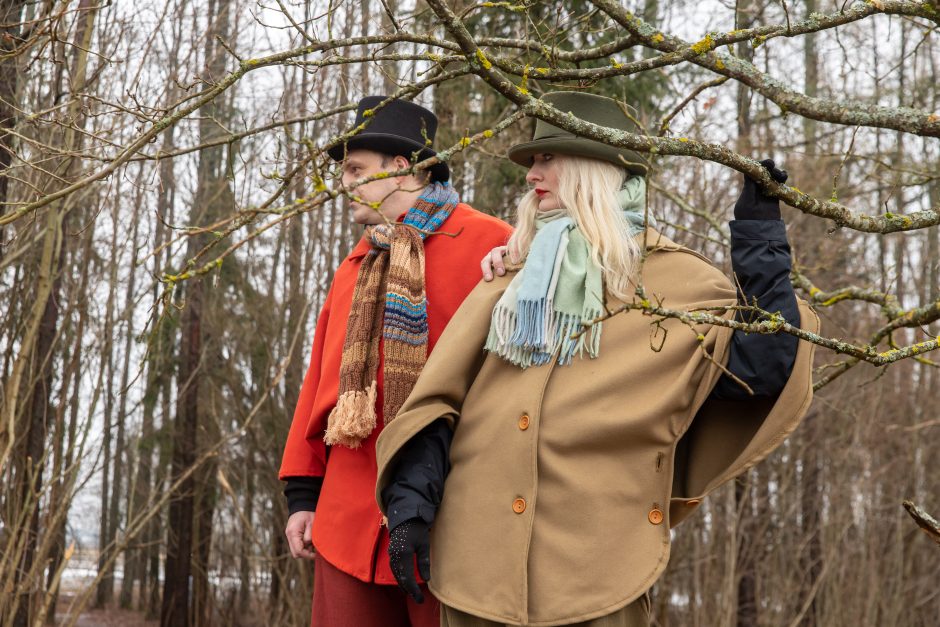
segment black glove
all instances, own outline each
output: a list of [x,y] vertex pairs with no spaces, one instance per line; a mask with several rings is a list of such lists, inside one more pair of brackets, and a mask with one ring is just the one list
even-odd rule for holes
[[426,581],[430,581],[430,548],[429,525],[420,518],[412,518],[394,527],[390,533],[389,551],[391,568],[398,585],[418,603],[423,603],[424,598],[415,578],[415,556],[417,556],[418,573]]
[[[781,220],[781,215],[778,198],[766,196],[757,186],[756,182],[745,175],[743,188],[734,208],[734,217],[738,220]],[[760,162],[770,173],[773,179],[779,183],[786,182],[788,175],[786,171],[776,168],[775,163],[772,159],[766,159]]]

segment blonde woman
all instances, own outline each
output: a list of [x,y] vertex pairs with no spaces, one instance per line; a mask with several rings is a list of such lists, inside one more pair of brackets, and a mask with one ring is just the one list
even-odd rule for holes
[[[478,285],[451,320],[408,400],[379,438],[377,498],[391,528],[390,563],[400,586],[419,600],[414,565],[441,603],[441,624],[446,627],[517,625],[648,626],[650,588],[668,564],[671,528],[689,515],[707,494],[766,456],[798,423],[811,401],[812,345],[784,336],[734,333],[727,328],[650,316],[636,309],[607,315],[642,298],[677,311],[711,311],[730,317],[739,296],[814,330],[815,314],[796,301],[788,281],[789,251],[777,202],[760,194],[752,181],[746,181],[731,224],[733,265],[744,293],[737,294],[729,279],[701,256],[670,241],[645,223],[645,168],[637,154],[574,136],[539,120],[533,141],[512,147],[509,158],[527,167],[530,190],[519,203],[516,229],[508,245],[509,266],[503,275]],[[554,107],[603,126],[634,130],[616,101],[582,93],[558,92],[544,96]],[[765,163],[779,181],[786,175]]]

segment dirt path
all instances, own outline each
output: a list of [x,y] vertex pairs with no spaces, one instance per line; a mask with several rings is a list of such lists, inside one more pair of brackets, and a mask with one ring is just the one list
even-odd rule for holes
[[[127,610],[115,609],[104,609],[100,610],[86,609],[80,616],[75,627],[155,627],[159,625],[159,621],[146,621],[141,613]],[[67,595],[59,598],[56,615],[56,624],[60,624],[72,600],[71,596]]]

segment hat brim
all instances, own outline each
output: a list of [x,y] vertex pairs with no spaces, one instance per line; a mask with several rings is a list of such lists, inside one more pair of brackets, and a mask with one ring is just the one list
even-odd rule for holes
[[[341,161],[349,150],[364,149],[391,155],[400,155],[412,160],[416,152],[418,161],[438,155],[435,151],[414,141],[395,135],[380,133],[362,133],[351,138],[344,144],[334,146],[327,150],[328,155],[335,161]],[[446,162],[442,162],[427,168],[431,175],[432,181],[445,182],[449,180],[450,176],[449,168]]]
[[632,173],[645,176],[648,170],[647,160],[635,152],[618,148],[583,138],[582,137],[548,137],[515,145],[508,149],[507,155],[510,160],[519,165],[526,167],[531,167],[534,154],[545,153],[573,155],[606,161],[618,166],[622,167]]

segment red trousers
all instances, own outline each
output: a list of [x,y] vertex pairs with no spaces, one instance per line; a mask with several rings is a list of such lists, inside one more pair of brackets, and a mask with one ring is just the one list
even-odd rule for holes
[[317,554],[315,562],[314,587],[312,610],[312,627],[439,627],[440,615],[440,605],[437,599],[431,595],[426,585],[421,586],[425,599],[423,604],[418,604],[396,585],[384,585],[364,582],[338,569]]

